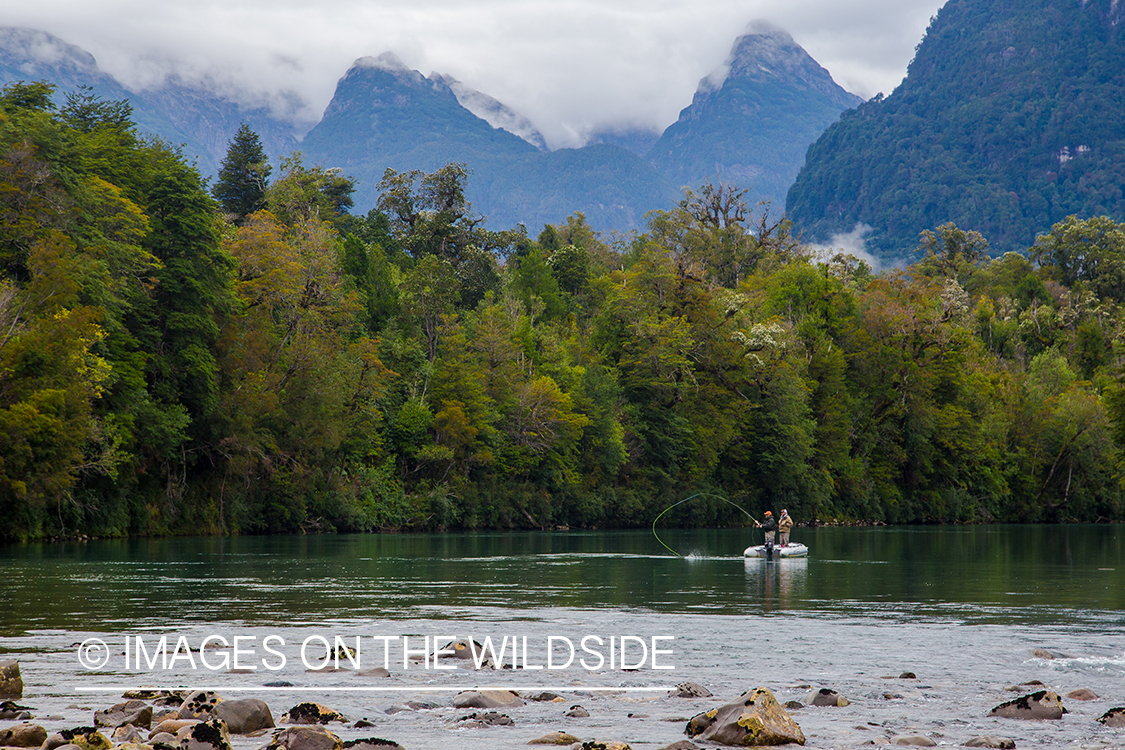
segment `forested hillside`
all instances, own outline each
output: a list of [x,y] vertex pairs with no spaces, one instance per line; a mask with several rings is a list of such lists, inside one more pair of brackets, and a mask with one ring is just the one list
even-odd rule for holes
[[886,261],[911,260],[918,232],[946,221],[987,235],[995,251],[1023,250],[1046,228],[1070,215],[1124,219],[1125,143],[1121,127],[1121,102],[1125,100],[1125,42],[1120,31],[1125,8],[1114,0],[1036,0],[1018,3],[1001,0],[949,0],[932,21],[901,86],[885,98],[874,99],[845,114],[816,141],[787,197],[787,213],[810,240],[823,240],[861,224],[870,227],[867,248]]
[[353,187],[348,175],[291,158],[272,171],[254,132],[242,129],[213,190],[167,145],[138,138],[127,105],[78,93],[56,111],[46,84],[12,84],[0,91],[0,532],[5,539],[75,535],[637,526],[692,492],[710,493],[664,517],[681,526],[745,522],[720,496],[755,512],[784,505],[797,518],[936,522],[1122,520],[1121,447],[1125,442],[1125,401],[1119,389],[1125,226],[1103,219],[1062,221],[1027,251],[989,260],[984,237],[946,224],[921,237],[923,258],[909,270],[878,275],[848,256],[815,263],[780,221],[751,213],[739,189],[706,186],[671,210],[652,213],[645,232],[607,244],[579,214],[529,237],[525,230],[485,231],[463,196],[472,174],[456,163],[428,173],[384,173],[378,207],[363,217],[348,215]]

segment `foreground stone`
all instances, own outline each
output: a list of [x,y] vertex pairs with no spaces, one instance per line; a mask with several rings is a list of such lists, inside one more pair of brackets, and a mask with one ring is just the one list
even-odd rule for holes
[[213,719],[182,728],[177,736],[182,750],[231,750],[230,736],[226,726],[220,719]]
[[248,734],[263,729],[274,728],[275,724],[270,709],[264,701],[252,698],[222,701],[213,708],[213,715],[224,722],[231,734]]
[[1068,693],[1066,697],[1069,699],[1084,701],[1098,700],[1099,696],[1091,690],[1083,688],[1083,689],[1074,690]]
[[318,724],[323,725],[333,721],[345,723],[349,721],[343,715],[336,711],[317,703],[305,702],[293,707],[282,716],[282,723],[295,724]]
[[95,726],[115,728],[127,725],[148,729],[151,724],[153,713],[153,708],[142,700],[129,700],[129,701],[117,704],[107,709],[95,712],[94,717]]
[[318,725],[311,726],[298,726],[285,729],[275,734],[263,750],[343,750],[343,742],[337,735]]
[[684,682],[677,685],[669,693],[669,697],[689,698],[706,697],[712,697],[712,693],[706,688],[694,682]]
[[630,746],[626,743],[613,741],[609,742],[593,741],[589,741],[581,744],[581,746],[574,746],[580,750],[631,750]]
[[827,688],[822,688],[818,690],[812,690],[803,698],[803,702],[808,705],[815,706],[827,706],[842,707],[850,705],[850,701],[845,697],[839,694],[835,691]]
[[481,728],[493,726],[513,726],[514,722],[509,716],[493,711],[482,713],[474,713],[457,720],[456,725],[463,728]]
[[659,749],[660,750],[702,750],[699,746],[688,740],[681,740]]
[[581,742],[580,738],[564,732],[557,731],[529,741],[527,745],[550,745],[567,746]]
[[80,727],[72,729],[63,730],[47,738],[42,747],[46,750],[53,750],[69,744],[77,746],[83,750],[109,750],[112,745],[110,741],[94,727]]
[[896,736],[892,738],[891,743],[898,746],[909,746],[932,747],[938,744],[931,739],[922,735],[910,735],[906,736]]
[[506,708],[525,705],[524,701],[513,692],[501,690],[486,690],[484,691],[466,691],[456,694],[451,702],[455,708]]
[[1058,695],[1050,691],[1039,691],[1034,693],[1006,702],[994,708],[989,715],[998,717],[1031,720],[1059,720],[1067,711],[1062,705]]
[[180,707],[178,712],[180,719],[196,719],[205,720],[210,719],[214,708],[223,698],[213,691],[196,691],[189,694]]
[[18,700],[22,698],[24,686],[22,679],[18,662],[15,660],[4,660],[0,662],[0,699],[5,699]]
[[738,701],[693,717],[685,730],[689,737],[734,746],[773,746],[794,743],[805,745],[806,738],[798,725],[778,703],[772,692],[765,688],[761,687],[743,694]]
[[12,701],[4,701],[0,703],[0,720],[24,720],[32,718],[29,707],[19,705]]
[[405,750],[402,746],[395,742],[390,740],[379,738],[361,738],[363,739],[350,740],[343,743],[343,750]]
[[1003,750],[1012,750],[1016,746],[1014,740],[1010,738],[994,736],[989,735],[974,738],[963,744],[965,747],[984,748],[997,748]]
[[156,735],[162,733],[177,734],[182,728],[199,722],[201,720],[195,719],[168,719],[158,724],[150,730],[150,739]]
[[1117,728],[1125,728],[1125,707],[1117,707],[1109,710],[1096,720],[1108,727]]
[[0,746],[9,747],[40,747],[47,739],[47,731],[41,726],[29,723],[24,723],[0,730]]

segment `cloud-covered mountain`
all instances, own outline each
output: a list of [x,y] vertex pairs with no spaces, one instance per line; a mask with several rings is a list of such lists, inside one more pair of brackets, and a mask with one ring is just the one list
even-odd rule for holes
[[466,190],[475,210],[486,216],[491,227],[502,227],[524,222],[533,232],[546,223],[558,222],[577,210],[585,213],[593,225],[600,228],[640,228],[646,211],[670,205],[674,195],[654,168],[635,154],[613,145],[543,152],[520,136],[489,123],[465,107],[444,75],[425,76],[405,66],[393,52],[357,60],[340,81],[320,123],[307,134],[301,149],[309,159],[326,166],[339,167],[356,179],[355,206],[364,211],[378,201],[377,185],[386,169],[433,171],[450,162],[465,162],[473,172]]
[[580,210],[597,229],[643,229],[646,211],[674,206],[684,185],[697,186],[704,180],[715,179],[753,188],[752,196],[779,200],[803,161],[805,147],[845,108],[859,100],[841,89],[785,32],[761,28],[738,39],[724,68],[701,83],[692,104],[664,134],[624,126],[591,133],[585,147],[549,151],[537,125],[494,98],[445,75],[411,70],[393,53],[358,59],[340,80],[320,122],[298,144],[292,127],[267,109],[232,100],[201,84],[188,84],[173,76],[149,90],[130,92],[99,69],[93,56],[48,34],[24,29],[0,29],[0,84],[19,79],[52,81],[63,95],[85,85],[107,100],[129,99],[139,128],[179,145],[206,176],[214,175],[238,126],[244,121],[259,134],[268,154],[276,161],[299,148],[307,162],[341,169],[356,180],[356,210],[364,213],[378,202],[378,184],[386,169],[433,171],[450,162],[465,162],[472,173],[466,190],[476,209],[496,228],[525,223],[531,232]]
[[784,31],[764,24],[756,24],[735,42],[725,65],[701,81],[690,106],[681,111],[678,121],[667,128],[647,157],[674,185],[696,187],[706,180],[717,180],[749,189],[751,197],[770,201],[774,213],[781,215],[787,190],[803,164],[807,147],[845,110],[856,106],[863,100],[839,87],[828,72]]
[[166,80],[160,87],[137,92],[130,91],[100,69],[94,57],[87,52],[43,31],[0,26],[0,86],[15,81],[48,81],[56,86],[56,104],[63,105],[67,93],[77,92],[81,86],[88,86],[95,95],[109,101],[128,100],[134,108],[134,119],[140,130],[157,136],[176,146],[182,146],[186,157],[196,162],[203,175],[217,174],[219,164],[240,124],[245,121],[259,134],[266,149],[273,154],[286,154],[298,147],[292,125],[273,117],[266,108],[248,107],[220,96],[205,87],[189,85],[174,79]]

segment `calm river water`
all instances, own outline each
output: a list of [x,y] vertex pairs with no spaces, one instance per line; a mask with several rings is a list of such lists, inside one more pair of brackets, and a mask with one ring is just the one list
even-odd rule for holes
[[[793,537],[811,547],[808,560],[743,560],[741,550],[759,537],[746,530],[661,531],[663,541],[686,556],[672,557],[649,532],[204,538],[0,546],[0,658],[18,658],[26,685],[23,704],[50,730],[92,724],[92,711],[119,702],[123,690],[143,686],[212,688],[229,698],[260,697],[278,714],[299,702],[316,700],[375,727],[330,726],[346,739],[373,736],[396,740],[409,750],[518,747],[548,732],[564,730],[584,739],[627,741],[635,750],[655,750],[682,738],[685,719],[765,685],[784,703],[826,686],[848,697],[851,706],[793,710],[812,748],[888,746],[895,735],[924,735],[951,747],[985,733],[1012,737],[1019,748],[1125,748],[1125,730],[1104,728],[1094,720],[1111,707],[1125,705],[1125,526],[994,527],[797,529]],[[456,690],[483,685],[559,693],[564,702],[534,702],[507,710],[515,726],[467,729],[455,723],[470,711],[449,706]],[[988,718],[989,709],[1021,694],[1006,688],[1037,679],[1061,694],[1085,687],[1101,696],[1095,701],[1063,700],[1070,713],[1055,723]],[[424,653],[457,637],[487,641],[511,663],[513,641],[518,669],[479,670],[447,658],[437,670]],[[339,671],[311,670],[337,641],[355,649],[359,653]],[[685,681],[701,683],[715,698],[669,698],[666,688]],[[432,702],[437,708],[386,713],[409,700]],[[563,712],[576,703],[589,710],[590,718],[564,718]],[[236,748],[258,748],[263,738],[237,738]],[[391,677],[366,676],[362,671],[384,665]],[[239,647],[198,651],[206,640]],[[1032,649],[1049,649],[1062,658],[1039,658]]]

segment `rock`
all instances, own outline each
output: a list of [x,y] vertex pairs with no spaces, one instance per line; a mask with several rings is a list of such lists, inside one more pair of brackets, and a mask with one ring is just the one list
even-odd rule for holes
[[180,706],[178,713],[181,719],[196,719],[205,720],[211,718],[211,713],[215,705],[224,699],[213,691],[196,691],[189,694]]
[[109,740],[94,727],[80,727],[72,729],[63,730],[47,738],[43,745],[44,750],[52,750],[68,744],[76,745],[83,750],[109,750],[111,744]]
[[1038,720],[1054,720],[1061,719],[1066,710],[1062,705],[1058,695],[1050,691],[1039,691],[1001,704],[993,709],[989,715],[1007,718]]
[[581,742],[580,738],[564,732],[557,731],[529,741],[527,745],[571,745]]
[[316,725],[310,726],[296,726],[277,732],[263,750],[342,750],[343,745],[342,741],[338,736],[321,726]]
[[254,698],[245,698],[234,700],[226,700],[215,705],[212,712],[213,716],[223,721],[232,734],[247,734],[263,729],[274,728],[275,724],[270,709],[264,701]]
[[452,653],[443,653],[441,658],[449,658],[467,660],[472,660],[475,658],[473,648],[478,656],[482,653],[484,647],[480,643],[466,639],[458,639],[447,644],[443,647],[442,651],[452,651]]
[[805,737],[797,724],[778,703],[772,693],[768,689],[761,687],[741,695],[739,701],[697,715],[690,720],[685,731],[693,739],[707,740],[727,745],[746,746],[769,746],[790,743],[805,744]]
[[457,694],[452,701],[453,706],[457,708],[505,708],[525,705],[524,701],[513,692],[504,690],[485,690],[483,691],[465,691]]
[[1077,689],[1068,693],[1066,696],[1069,699],[1084,701],[1098,700],[1099,696],[1095,693],[1088,689]]
[[146,740],[140,728],[131,724],[126,724],[116,728],[112,735],[112,740],[116,743],[120,744],[125,743],[140,743],[144,744]]
[[397,743],[390,740],[379,738],[361,738],[363,739],[350,740],[343,743],[343,750],[405,750],[402,746]]
[[164,721],[171,719],[175,720],[179,720],[178,706],[175,710],[167,709],[156,711],[155,710],[152,719],[152,725],[154,726],[158,725]]
[[1062,659],[1069,659],[1076,658],[1071,655],[1064,652],[1048,649],[1036,648],[1032,650],[1032,655],[1038,658],[1047,660]]
[[788,710],[799,710],[805,708],[805,704],[800,701],[795,700],[791,700],[782,705]]
[[155,748],[161,746],[174,747],[178,747],[178,741],[175,735],[167,732],[162,732],[149,736],[148,744]]
[[565,702],[565,699],[554,692],[543,692],[533,693],[522,696],[524,699],[536,702]]
[[918,679],[915,673],[908,671],[899,674],[899,679]]
[[964,747],[994,748],[998,748],[1004,750],[1011,750],[1015,748],[1015,742],[1011,738],[992,736],[984,736],[976,737],[964,743]]
[[1125,728],[1125,707],[1117,707],[1109,710],[1096,720],[1108,727],[1117,728]]
[[699,746],[688,740],[681,740],[659,749],[660,750],[702,750]]
[[226,726],[222,721],[215,718],[184,727],[176,734],[180,741],[181,750],[231,750],[230,736]]
[[41,726],[29,723],[23,723],[0,730],[0,746],[13,747],[39,747],[46,741],[48,736],[46,730]]
[[585,708],[579,705],[574,705],[569,710],[564,713],[564,716],[571,718],[587,718],[591,715]]
[[842,707],[850,705],[850,701],[846,698],[835,691],[827,688],[810,691],[802,700],[806,705],[819,706],[829,706]]
[[15,660],[5,660],[0,662],[0,698],[5,699],[20,700],[23,696],[23,691],[24,685],[22,679],[18,662]]
[[891,743],[898,746],[919,746],[930,747],[938,745],[931,739],[921,735],[911,735],[907,736],[896,736],[891,739]]
[[332,721],[346,723],[347,719],[340,713],[317,703],[306,702],[297,705],[287,711],[281,719],[282,723],[295,724],[326,724]]
[[580,750],[632,750],[628,744],[621,742],[611,742],[589,741],[581,744],[581,746],[574,746]]
[[457,720],[457,726],[465,728],[480,728],[492,726],[513,726],[514,722],[509,716],[493,711],[482,713],[474,713]]
[[694,682],[682,682],[669,692],[668,697],[690,698],[705,697],[712,697],[712,693],[706,688]]
[[0,720],[26,720],[32,718],[30,707],[21,706],[12,701],[4,701],[0,703]]
[[197,723],[201,720],[195,719],[168,719],[158,724],[150,730],[150,739],[155,735],[159,733],[167,733],[175,735],[184,727]]
[[117,704],[108,709],[94,712],[94,726],[115,728],[126,725],[131,725],[147,729],[151,726],[153,708],[142,700],[137,699]]
[[378,667],[374,668],[371,668],[359,670],[354,673],[358,676],[380,678],[389,678],[390,674],[389,670],[383,667]]

